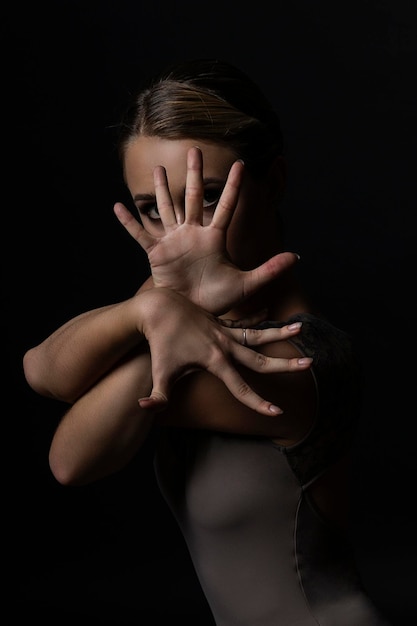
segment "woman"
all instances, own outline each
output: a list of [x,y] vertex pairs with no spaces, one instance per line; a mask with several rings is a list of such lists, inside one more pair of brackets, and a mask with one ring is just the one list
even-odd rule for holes
[[186,62],[163,72],[136,95],[121,126],[120,149],[124,178],[140,219],[119,202],[114,207],[117,218],[148,254],[151,275],[132,298],[85,313],[71,320],[23,357],[27,381],[37,393],[66,401],[70,406],[54,434],[50,450],[50,467],[57,480],[66,485],[85,484],[122,469],[137,453],[150,432],[158,431],[154,465],[160,487],[183,533],[201,584],[218,626],[314,626],[378,626],[386,623],[363,592],[353,562],[347,536],[350,450],[359,409],[358,377],[350,338],[312,310],[293,274],[299,256],[285,251],[278,208],[286,183],[279,118],[256,85],[242,72],[225,62],[210,59]]

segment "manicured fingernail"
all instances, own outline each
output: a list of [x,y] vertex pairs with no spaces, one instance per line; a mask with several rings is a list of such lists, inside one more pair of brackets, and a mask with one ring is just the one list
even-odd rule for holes
[[305,365],[311,364],[313,361],[313,359],[308,357],[302,357],[304,358],[299,358],[297,361],[298,364],[302,366]]
[[269,411],[273,414],[276,415],[281,414],[284,412],[280,408],[276,406],[271,404],[269,407]]
[[287,329],[290,331],[298,330],[302,325],[302,322],[296,322],[287,326]]
[[298,253],[294,253],[298,260],[302,259],[301,258],[301,257]]

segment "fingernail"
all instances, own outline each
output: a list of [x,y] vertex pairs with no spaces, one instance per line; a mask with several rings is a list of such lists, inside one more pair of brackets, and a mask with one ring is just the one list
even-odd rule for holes
[[271,404],[269,407],[269,411],[273,414],[276,415],[281,414],[284,412],[280,408],[276,406]]
[[304,365],[311,364],[313,361],[313,359],[309,357],[298,358],[297,363],[300,365]]
[[302,322],[296,322],[287,326],[287,329],[291,331],[297,330],[298,329],[302,326]]

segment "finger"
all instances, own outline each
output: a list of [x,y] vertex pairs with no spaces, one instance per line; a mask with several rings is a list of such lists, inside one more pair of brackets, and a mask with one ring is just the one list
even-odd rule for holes
[[230,223],[237,205],[243,176],[244,166],[241,161],[236,161],[231,168],[224,188],[215,211],[211,222],[211,226],[219,229],[226,230]]
[[138,401],[139,405],[144,409],[154,410],[156,411],[161,410],[166,407],[168,403],[168,399],[163,393],[153,390],[149,396],[141,398]]
[[230,346],[230,353],[236,361],[258,373],[278,373],[303,371],[309,368],[313,362],[312,358],[303,356],[290,358],[278,357],[271,357],[257,351],[249,349],[241,343],[232,342]]
[[201,150],[197,147],[192,147],[187,154],[187,171],[185,197],[185,222],[193,224],[202,224],[203,214],[204,187],[203,180],[203,162]]
[[156,166],[153,172],[153,175],[157,205],[162,224],[166,232],[181,223],[181,216],[175,214],[175,211],[168,185],[168,181],[165,168],[161,166]]
[[165,360],[160,361],[157,358],[152,361],[152,374],[153,386],[149,396],[143,397],[138,400],[140,406],[147,409],[160,410],[164,408],[169,403],[169,397],[174,381],[172,374],[169,369],[169,366],[167,370]]
[[237,343],[251,347],[257,346],[277,341],[282,341],[290,338],[296,335],[300,332],[302,326],[302,322],[294,322],[294,323],[281,327],[258,329],[250,328],[245,326],[237,329],[230,329],[230,333],[234,338]]
[[261,397],[252,389],[240,375],[233,366],[228,363],[223,361],[221,371],[212,371],[212,373],[222,380],[234,397],[249,408],[261,414],[269,416],[274,415],[278,415],[283,413],[282,409]]
[[283,252],[274,256],[264,263],[254,269],[243,272],[243,290],[245,298],[251,295],[289,269],[296,263],[298,262],[300,258],[298,254],[290,252]]
[[154,245],[155,239],[145,231],[143,227],[127,208],[121,203],[116,203],[114,206],[114,212],[118,220],[127,231],[141,246],[146,252],[150,246]]

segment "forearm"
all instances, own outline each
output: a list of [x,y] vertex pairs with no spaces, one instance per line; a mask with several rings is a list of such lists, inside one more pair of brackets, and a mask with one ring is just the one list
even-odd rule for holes
[[136,297],[123,302],[86,312],[69,321],[47,338],[42,343],[26,352],[23,362],[25,375],[28,383],[37,393],[72,403],[84,393],[108,371],[124,356],[143,341],[144,337],[138,330],[136,315]]
[[149,353],[143,352],[121,362],[81,397],[75,403],[63,417],[53,437],[49,455],[51,471],[60,483],[68,485],[79,485],[94,481],[119,470],[128,463],[145,440],[153,421],[153,413],[140,408],[138,398],[149,393],[152,385]]

